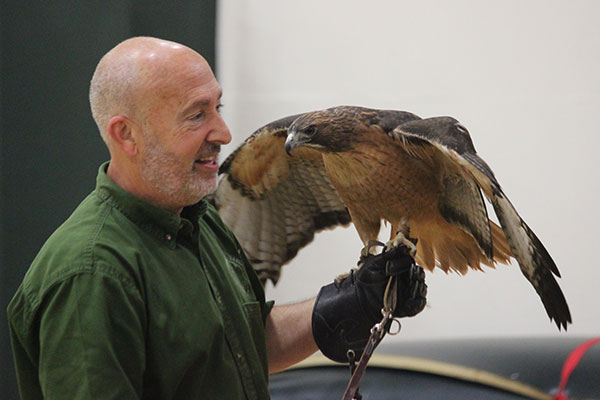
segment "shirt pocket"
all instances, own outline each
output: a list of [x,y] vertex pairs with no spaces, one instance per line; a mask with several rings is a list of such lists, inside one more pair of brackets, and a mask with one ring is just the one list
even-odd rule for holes
[[247,301],[252,300],[256,300],[249,279],[245,270],[244,266],[240,260],[232,256],[228,256],[227,259],[229,264],[232,268],[235,273],[236,280],[236,284],[240,288],[245,295]]
[[249,327],[252,335],[253,340],[258,348],[265,347],[264,325],[262,315],[262,311],[260,302],[255,301],[253,302],[248,302],[244,304],[244,309]]

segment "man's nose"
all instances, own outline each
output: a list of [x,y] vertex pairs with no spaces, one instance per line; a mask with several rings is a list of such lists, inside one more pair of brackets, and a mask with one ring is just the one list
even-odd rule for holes
[[222,144],[227,144],[231,142],[232,138],[230,131],[228,127],[220,114],[215,115],[215,125],[209,134],[208,141],[217,143]]

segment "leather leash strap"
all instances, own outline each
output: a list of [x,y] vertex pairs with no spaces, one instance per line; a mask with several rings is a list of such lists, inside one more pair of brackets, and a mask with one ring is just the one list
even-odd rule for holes
[[396,307],[397,297],[397,277],[391,276],[388,281],[384,295],[384,307],[382,310],[382,319],[379,323],[375,324],[371,330],[371,334],[356,368],[354,368],[351,378],[344,393],[342,400],[357,400],[363,396],[357,395],[361,380],[366,370],[369,361],[374,351],[385,335],[389,327],[387,323],[393,320],[393,311]]

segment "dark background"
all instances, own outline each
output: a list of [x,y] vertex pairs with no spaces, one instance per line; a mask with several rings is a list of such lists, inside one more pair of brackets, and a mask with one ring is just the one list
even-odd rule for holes
[[215,67],[215,0],[186,0],[167,2],[142,0],[96,1],[63,0],[55,1],[33,1],[5,0],[0,3],[0,127],[0,173],[1,179],[0,216],[0,396],[4,399],[18,399],[17,386],[9,340],[6,307],[31,262],[44,241],[68,216],[85,196],[94,188],[98,165],[108,159],[108,154],[94,124],[88,104],[89,81],[100,58],[120,41],[133,36],[148,35],[179,42],[197,50]]

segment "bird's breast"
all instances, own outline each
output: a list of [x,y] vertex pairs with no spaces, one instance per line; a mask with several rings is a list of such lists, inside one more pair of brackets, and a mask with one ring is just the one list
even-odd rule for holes
[[427,213],[432,207],[437,207],[437,199],[441,190],[438,181],[437,166],[431,164],[412,156],[401,147],[387,142],[380,143],[357,144],[353,150],[348,152],[324,154],[324,165],[332,183],[348,207],[375,218],[384,219],[393,222],[403,218],[416,218]]

